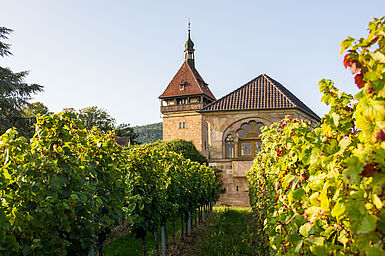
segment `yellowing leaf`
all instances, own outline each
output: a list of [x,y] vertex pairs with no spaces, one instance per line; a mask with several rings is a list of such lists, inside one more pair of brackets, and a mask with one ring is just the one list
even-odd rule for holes
[[375,194],[374,193],[372,197],[373,201],[373,202],[377,208],[377,209],[381,209],[383,206],[381,199]]
[[334,125],[337,127],[339,123],[340,117],[341,116],[333,112],[331,115],[332,116]]
[[337,153],[338,154],[342,154],[345,150],[351,143],[351,139],[348,137],[346,137],[342,139],[339,143],[340,149]]
[[9,173],[6,169],[3,169],[3,174],[6,179],[9,180],[11,179],[11,175]]
[[322,207],[325,211],[329,211],[329,200],[327,196],[327,189],[323,189],[321,192],[320,196],[321,204],[321,209]]
[[373,53],[370,53],[371,57],[376,61],[378,61],[382,63],[385,63],[385,55],[379,51],[377,51]]
[[338,217],[342,215],[345,211],[346,208],[344,204],[339,202],[333,207],[333,208],[331,212],[331,215],[334,217]]
[[299,230],[300,234],[301,234],[305,237],[308,237],[309,235],[309,233],[312,227],[312,224],[308,222],[308,223],[303,224],[300,228]]

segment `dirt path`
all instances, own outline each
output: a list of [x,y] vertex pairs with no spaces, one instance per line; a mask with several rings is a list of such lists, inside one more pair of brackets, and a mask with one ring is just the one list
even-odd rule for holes
[[212,213],[210,213],[208,220],[204,223],[200,224],[200,226],[194,229],[192,235],[179,242],[177,246],[172,248],[168,251],[168,255],[178,256],[203,255],[207,256],[244,255],[256,255],[255,248],[255,238],[256,234],[253,223],[253,216],[249,208],[234,208],[216,207]]

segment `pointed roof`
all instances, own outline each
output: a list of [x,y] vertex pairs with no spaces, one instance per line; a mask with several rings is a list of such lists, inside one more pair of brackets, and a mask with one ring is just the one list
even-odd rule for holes
[[194,44],[192,40],[191,41],[191,37],[190,33],[191,33],[190,27],[190,23],[189,22],[188,37],[188,38],[185,44],[185,51],[194,51]]
[[281,84],[265,74],[262,74],[249,82],[230,93],[210,104],[198,112],[226,111],[241,110],[277,109],[299,109],[308,114],[317,120],[321,118],[316,114]]
[[[161,99],[170,97],[190,95],[199,94],[203,94],[210,98],[210,99],[214,100],[216,99],[210,90],[207,83],[205,83],[203,79],[195,68],[192,68],[188,63],[186,59],[180,68],[169,84],[164,92],[158,97]],[[181,85],[183,85],[183,90],[181,90]]]

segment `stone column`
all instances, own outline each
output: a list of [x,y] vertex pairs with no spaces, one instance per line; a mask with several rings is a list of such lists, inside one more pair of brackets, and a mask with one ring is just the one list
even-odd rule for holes
[[235,151],[234,153],[234,157],[237,158],[239,157],[239,141],[237,137],[235,137],[234,142],[234,151]]

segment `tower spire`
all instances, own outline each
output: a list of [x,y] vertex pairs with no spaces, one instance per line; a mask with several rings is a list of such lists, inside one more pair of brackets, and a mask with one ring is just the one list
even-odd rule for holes
[[191,31],[190,27],[191,25],[189,20],[188,25],[188,38],[185,44],[185,61],[187,61],[187,62],[192,69],[195,69],[194,56],[194,44],[192,40],[191,39]]

